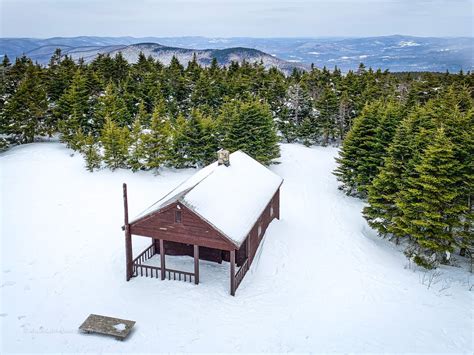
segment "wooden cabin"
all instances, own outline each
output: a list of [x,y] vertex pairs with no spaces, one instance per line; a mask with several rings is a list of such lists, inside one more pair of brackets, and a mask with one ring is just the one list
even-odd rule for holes
[[[159,200],[130,222],[128,220],[127,191],[124,183],[125,230],[126,248],[126,277],[127,281],[136,276],[149,276],[163,279],[167,278],[199,283],[199,260],[205,260],[219,263],[230,262],[230,294],[234,295],[237,288],[251,265],[261,241],[269,224],[280,215],[280,189],[283,179],[243,152],[237,151],[231,154],[225,151],[220,151],[218,161],[203,168]],[[186,255],[194,258],[194,272],[187,272],[166,268],[166,256]],[[151,238],[151,245],[139,255],[134,258],[132,254],[132,235]],[[160,254],[160,267],[146,265],[146,261],[156,254]]]

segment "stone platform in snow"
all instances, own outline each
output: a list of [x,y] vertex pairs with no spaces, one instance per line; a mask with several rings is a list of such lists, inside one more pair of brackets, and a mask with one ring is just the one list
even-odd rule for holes
[[79,328],[82,332],[87,333],[96,333],[104,335],[109,335],[121,340],[125,339],[128,336],[136,322],[135,321],[127,320],[116,318],[93,314],[91,314],[81,325]]

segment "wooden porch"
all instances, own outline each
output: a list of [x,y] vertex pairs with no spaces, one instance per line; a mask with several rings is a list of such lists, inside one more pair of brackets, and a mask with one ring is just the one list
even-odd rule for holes
[[[160,241],[164,251],[162,255],[158,249],[157,251],[154,242],[133,259],[131,270],[131,277],[147,277],[165,280],[172,280],[188,282],[196,284],[199,284],[199,247],[195,245],[194,264],[194,272],[178,270],[166,267],[166,250],[163,241]],[[249,268],[249,262],[247,257],[239,269],[236,272],[235,253],[230,253],[230,281],[231,293],[233,296],[243,279]],[[157,266],[148,264],[146,263],[156,255],[160,255],[161,266]]]
[[[132,277],[142,276],[143,277],[160,278],[163,280],[167,278],[170,280],[177,280],[181,281],[199,283],[199,263],[195,261],[195,268],[194,272],[189,272],[166,268],[166,263],[164,262],[161,267],[145,264],[146,261],[150,259],[155,255],[160,254],[156,252],[155,243],[153,243],[136,257],[132,263]],[[197,253],[197,258],[199,257]]]
[[[166,224],[158,224],[163,221],[153,222],[153,217],[140,220],[138,224],[134,222],[130,224],[128,218],[128,211],[127,188],[125,183],[123,187],[124,207],[124,220],[126,264],[126,280],[129,281],[133,277],[147,277],[165,280],[174,280],[200,284],[200,265],[199,260],[212,261],[220,264],[224,261],[229,262],[230,276],[229,274],[230,294],[234,295],[250,267],[252,259],[261,240],[262,226],[261,222],[257,222],[245,240],[238,245],[225,238],[199,219],[193,224],[196,220],[193,212],[186,210],[185,206],[170,206],[176,209],[171,215],[171,220],[165,220]],[[180,266],[174,268],[167,267],[166,256],[185,256],[194,258],[192,271],[177,270]],[[149,238],[152,243],[137,256],[133,257],[132,235]],[[159,264],[151,266],[149,262],[155,255],[159,255]],[[166,211],[157,217],[165,215]]]

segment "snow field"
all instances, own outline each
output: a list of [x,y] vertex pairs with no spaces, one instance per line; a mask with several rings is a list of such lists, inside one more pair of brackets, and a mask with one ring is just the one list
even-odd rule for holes
[[[57,143],[37,143],[14,148],[0,156],[1,207],[0,246],[0,352],[270,352],[440,352],[473,353],[473,296],[469,288],[474,282],[470,274],[461,268],[443,267],[432,278],[432,283],[428,289],[429,273],[406,268],[407,259],[395,246],[376,237],[360,214],[364,202],[342,195],[333,175],[335,148],[307,148],[297,145],[282,145],[281,164],[272,166],[272,170],[285,179],[281,192],[281,220],[270,224],[255,261],[233,298],[228,294],[229,266],[201,261],[201,282],[198,286],[188,283],[139,277],[125,283],[124,258],[122,183],[128,182],[130,217],[134,216],[193,174],[194,170],[166,170],[156,176],[149,172],[107,171],[89,173],[84,169],[82,158]],[[77,328],[90,313],[100,314],[137,321],[134,331],[126,341],[120,342],[104,336],[79,334]],[[168,256],[167,263],[185,270],[192,265],[192,258]],[[135,256],[149,244],[149,238],[133,237]]]

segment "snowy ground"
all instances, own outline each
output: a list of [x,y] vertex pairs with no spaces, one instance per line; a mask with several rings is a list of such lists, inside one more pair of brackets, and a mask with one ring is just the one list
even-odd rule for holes
[[[282,145],[282,164],[271,167],[285,179],[281,196],[281,220],[270,225],[258,257],[233,298],[228,293],[228,266],[201,262],[201,284],[197,286],[183,282],[136,278],[127,283],[124,278],[124,238],[120,228],[123,219],[121,182],[128,182],[131,217],[135,215],[194,172],[192,171],[166,171],[161,174],[101,171],[92,174],[85,171],[82,159],[57,143],[38,143],[15,148],[0,156],[1,186],[0,352],[164,352],[173,351],[214,352],[305,351],[328,352],[441,352],[472,353],[473,347],[473,280],[470,274],[459,268],[443,267],[439,275],[406,269],[406,258],[388,242],[376,238],[361,216],[362,202],[345,196],[337,190],[337,184],[332,174],[336,150],[332,148],[307,148],[295,145]],[[77,328],[91,312],[138,321],[128,341],[121,342],[102,336],[78,334]],[[146,238],[134,237],[135,254],[150,242]],[[191,259],[169,257],[166,261],[184,267]]]

